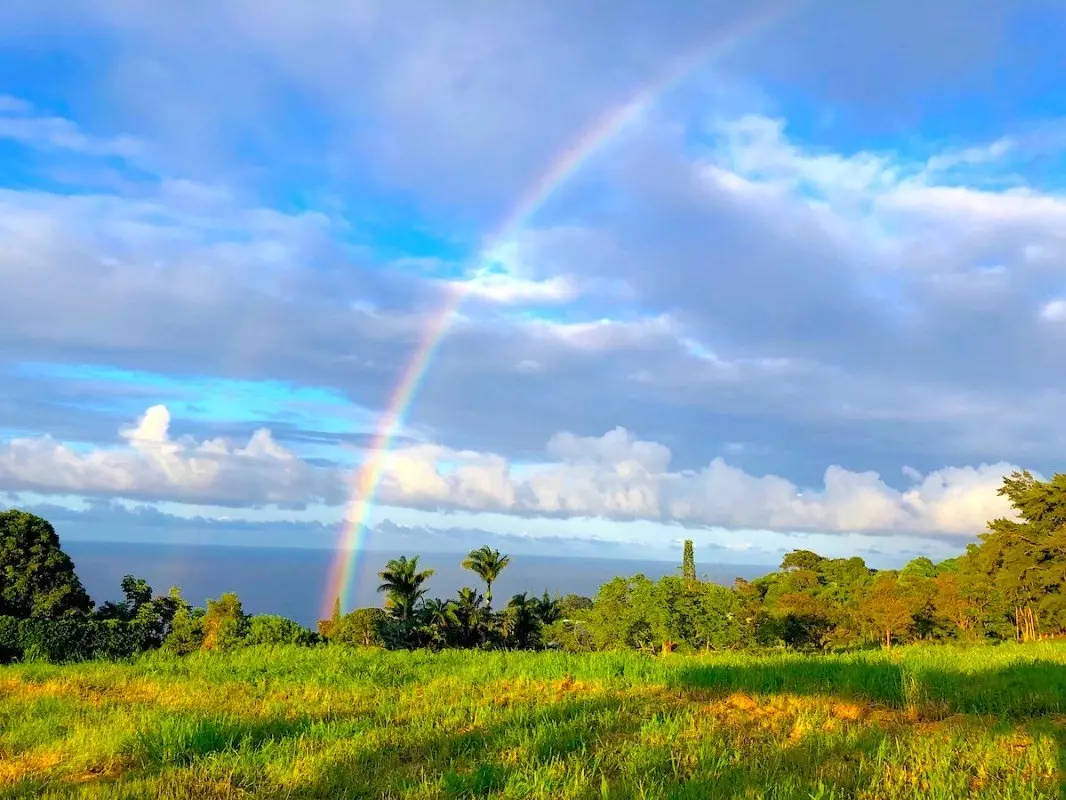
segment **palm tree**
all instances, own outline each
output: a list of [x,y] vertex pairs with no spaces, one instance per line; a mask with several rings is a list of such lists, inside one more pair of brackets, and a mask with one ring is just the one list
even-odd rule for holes
[[378,573],[382,581],[376,591],[387,594],[387,606],[404,621],[408,620],[417,603],[428,591],[422,586],[436,571],[432,569],[418,571],[418,555],[408,560],[405,555],[388,561],[384,570]]
[[536,613],[536,600],[530,601],[525,593],[513,595],[503,615],[503,631],[508,640],[510,645],[523,650],[534,645],[535,635],[539,627],[540,623]]
[[442,629],[446,629],[458,624],[458,618],[456,614],[455,605],[452,601],[443,601],[439,599],[430,599],[424,605],[425,618],[428,624]]
[[483,602],[484,598],[475,589],[468,587],[463,587],[458,594],[458,599],[455,603],[455,612],[461,628],[461,638],[464,645],[471,646],[475,644],[487,622],[487,613]]
[[487,610],[491,613],[492,593],[492,585],[502,571],[510,563],[510,557],[506,555],[501,556],[498,550],[490,549],[487,545],[471,551],[468,556],[462,563],[463,568],[471,570],[484,580],[487,586],[485,596]]
[[454,602],[450,601],[445,602],[439,599],[432,599],[425,602],[421,611],[421,615],[425,622],[424,630],[431,643],[431,646],[437,647],[447,644],[449,638],[448,632],[459,626],[459,620],[456,614]]
[[558,600],[549,596],[546,589],[541,598],[534,598],[531,602],[537,616],[543,625],[550,625],[562,617],[562,609]]

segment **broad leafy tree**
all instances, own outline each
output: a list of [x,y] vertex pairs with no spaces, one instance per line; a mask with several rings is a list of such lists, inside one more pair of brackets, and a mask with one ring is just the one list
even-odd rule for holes
[[0,512],[0,614],[17,617],[54,618],[87,613],[92,610],[93,604],[75,573],[73,562],[61,548],[59,538],[51,524],[38,516],[17,510]]
[[1007,497],[1018,516],[1017,520],[1002,518],[991,521],[987,533],[981,536],[980,557],[986,574],[993,579],[1008,607],[1019,639],[1027,641],[1038,637],[1042,631],[1066,631],[1066,493],[1066,474],[1058,474],[1048,481],[1039,481],[1026,471],[1015,472],[1005,480],[998,494]]

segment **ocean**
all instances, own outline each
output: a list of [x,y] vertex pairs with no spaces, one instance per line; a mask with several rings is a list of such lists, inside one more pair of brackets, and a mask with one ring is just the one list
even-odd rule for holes
[[[68,541],[63,546],[74,561],[77,573],[95,602],[121,599],[120,581],[128,573],[147,580],[156,593],[165,593],[170,586],[179,586],[186,600],[196,605],[230,590],[239,594],[246,614],[280,614],[311,627],[321,618],[323,606],[333,601],[323,597],[333,552],[326,549]],[[617,576],[641,573],[653,579],[678,572],[678,562],[515,555],[493,588],[494,606],[501,607],[515,592],[594,595],[600,585]],[[477,576],[461,568],[462,553],[423,553],[419,565],[437,570],[428,583],[429,597],[448,598],[464,586],[481,586]],[[382,606],[382,596],[376,592],[377,574],[387,560],[400,554],[368,550],[362,557],[351,601],[357,606]],[[738,576],[751,579],[771,570],[764,566],[698,564],[698,571],[704,579],[728,585]]]

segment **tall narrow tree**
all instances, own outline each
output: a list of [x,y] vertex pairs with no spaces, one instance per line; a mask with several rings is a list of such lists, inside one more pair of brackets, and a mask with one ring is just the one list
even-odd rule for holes
[[492,595],[492,585],[502,571],[510,562],[510,557],[506,555],[501,555],[499,551],[490,549],[487,545],[471,551],[468,556],[462,563],[463,568],[471,570],[480,577],[486,584],[485,598],[487,611],[491,611]]
[[425,583],[436,571],[432,569],[418,570],[418,555],[408,560],[405,555],[388,561],[384,570],[378,573],[382,581],[377,591],[386,594],[388,607],[396,616],[405,621],[410,618],[418,602],[426,593]]
[[342,616],[341,611],[341,601],[338,595],[335,600],[330,618],[317,621],[317,629],[320,634],[328,639],[338,630]]
[[682,569],[683,577],[688,580],[696,580],[696,569],[694,557],[694,548],[692,539],[685,539],[684,544],[683,562]]

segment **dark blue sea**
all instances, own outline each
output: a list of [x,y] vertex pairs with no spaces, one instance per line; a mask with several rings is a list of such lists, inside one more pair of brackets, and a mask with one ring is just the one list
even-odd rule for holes
[[[329,568],[334,552],[325,549],[66,541],[64,547],[74,561],[77,572],[94,601],[121,599],[120,581],[128,573],[147,579],[157,593],[165,593],[170,586],[179,586],[186,600],[197,605],[228,591],[238,592],[246,613],[280,614],[312,627],[320,617]],[[679,571],[676,562],[515,555],[494,586],[495,605],[502,605],[513,593],[577,593],[592,597],[601,584],[616,576],[642,573],[653,579]],[[429,582],[429,596],[450,597],[462,586],[479,586],[477,576],[461,568],[462,553],[425,553],[419,565],[437,570]],[[375,590],[379,582],[376,574],[395,553],[368,551],[361,556],[352,599],[354,606],[381,606],[382,598]],[[751,578],[768,572],[770,567],[699,564],[699,572],[705,579],[728,585],[737,576]]]

